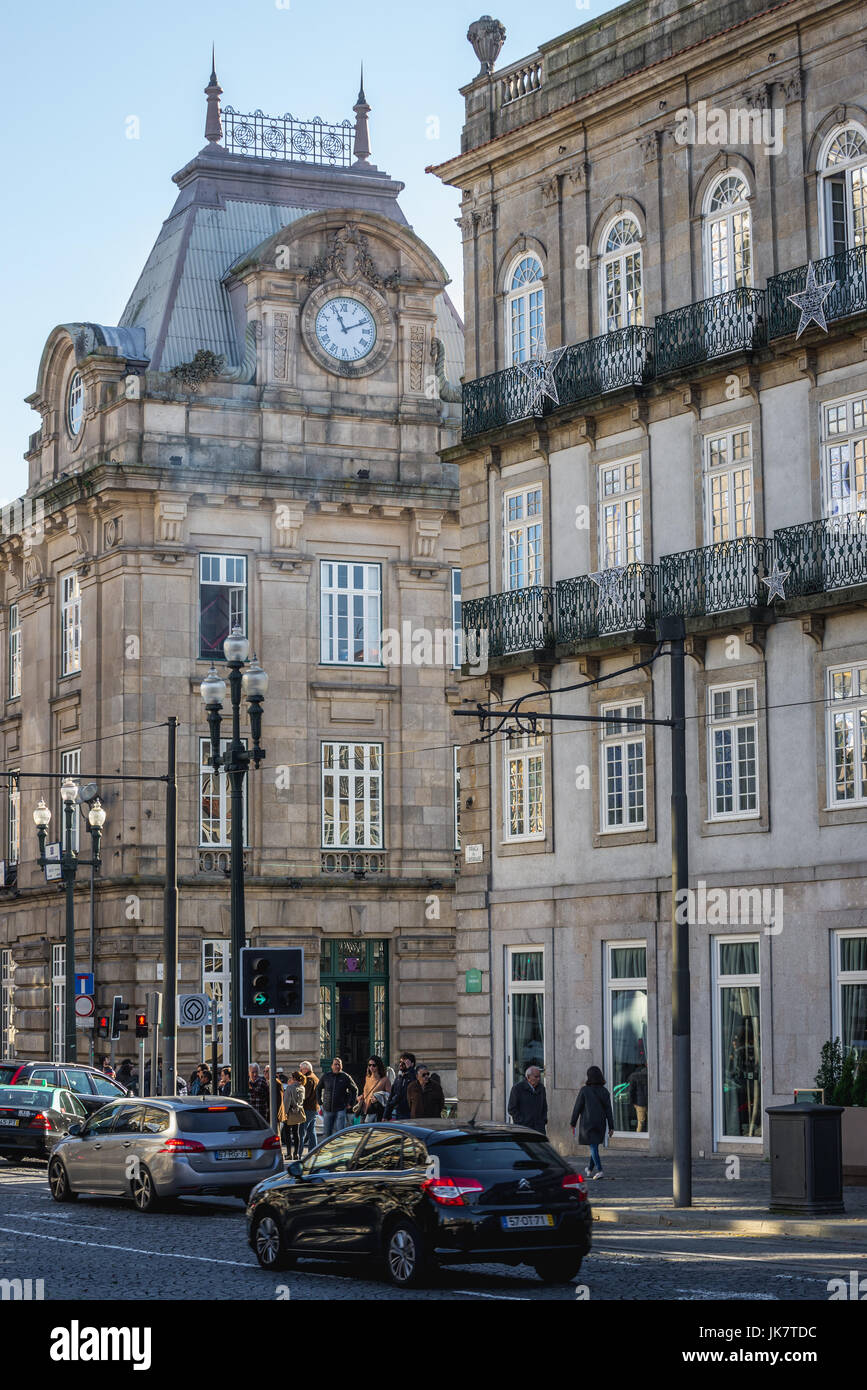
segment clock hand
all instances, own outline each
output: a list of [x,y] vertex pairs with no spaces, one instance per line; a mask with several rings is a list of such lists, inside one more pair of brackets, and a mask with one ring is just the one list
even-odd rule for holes
[[338,310],[337,311],[335,307],[335,315],[341,327],[341,328],[345,335],[348,331],[348,330],[342,319],[342,318]]

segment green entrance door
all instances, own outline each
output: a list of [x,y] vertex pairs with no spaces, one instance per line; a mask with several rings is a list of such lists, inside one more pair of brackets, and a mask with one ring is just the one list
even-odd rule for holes
[[339,938],[322,941],[320,959],[320,1071],[328,1071],[333,1057],[340,1056],[345,1069],[362,1088],[368,1057],[373,1054],[380,1056],[388,1063],[389,1035],[388,1000],[388,941]]

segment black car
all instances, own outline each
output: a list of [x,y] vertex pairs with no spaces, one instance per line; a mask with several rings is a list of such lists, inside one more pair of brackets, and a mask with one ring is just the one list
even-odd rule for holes
[[0,1086],[17,1085],[30,1081],[46,1082],[51,1089],[66,1089],[77,1095],[87,1113],[95,1112],[110,1101],[120,1099],[129,1094],[128,1089],[98,1069],[82,1063],[68,1064],[54,1064],[42,1062],[24,1062],[13,1060],[0,1061]]
[[79,1098],[66,1089],[26,1085],[0,1085],[0,1157],[14,1163],[25,1157],[48,1158],[56,1143],[67,1134],[71,1125],[84,1122],[87,1113]]
[[338,1258],[372,1257],[384,1261],[386,1273],[395,1286],[408,1287],[424,1283],[437,1265],[484,1262],[531,1265],[545,1282],[569,1282],[576,1276],[591,1245],[591,1213],[583,1179],[568,1166],[544,1136],[523,1127],[490,1123],[464,1124],[452,1119],[380,1124],[349,1127],[324,1142],[301,1161],[288,1164],[287,1173],[262,1182],[252,1192],[247,1210],[248,1241],[262,1267],[270,1271],[292,1265],[299,1256]]

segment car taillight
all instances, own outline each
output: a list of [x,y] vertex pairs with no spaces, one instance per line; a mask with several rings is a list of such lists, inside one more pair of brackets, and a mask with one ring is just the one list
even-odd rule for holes
[[159,1152],[172,1153],[202,1153],[206,1152],[204,1144],[198,1141],[172,1138],[174,1139],[167,1139]]
[[271,1150],[281,1148],[281,1141],[277,1135],[272,1135],[265,1139],[261,1147],[264,1150]]
[[561,1187],[565,1190],[576,1192],[580,1200],[587,1200],[587,1195],[583,1178],[580,1174],[571,1173],[564,1176]]
[[422,1190],[440,1205],[451,1206],[467,1205],[464,1200],[465,1195],[477,1194],[484,1191],[484,1184],[469,1178],[461,1178],[457,1180],[447,1177],[439,1176],[426,1179],[421,1184]]
[[50,1131],[52,1127],[49,1117],[43,1112],[38,1112],[29,1123],[27,1128],[33,1128],[45,1131]]

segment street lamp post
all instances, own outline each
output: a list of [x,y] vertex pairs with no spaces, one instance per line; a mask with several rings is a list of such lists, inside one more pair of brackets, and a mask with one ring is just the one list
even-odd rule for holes
[[[260,744],[263,702],[269,679],[254,656],[247,666],[249,642],[238,627],[234,627],[222,646],[229,669],[228,684],[232,716],[232,734],[225,752],[221,753],[222,706],[228,686],[213,665],[199,688],[207,713],[211,744],[210,764],[217,773],[222,769],[228,776],[231,794],[230,831],[231,932],[230,953],[230,1060],[233,1094],[246,1097],[248,1070],[247,1032],[241,1014],[240,953],[246,942],[244,886],[244,839],[243,796],[244,780],[251,761],[257,769],[266,755]],[[240,707],[242,697],[246,698],[253,743],[252,750],[246,747],[240,735]]]
[[[64,822],[60,850],[61,877],[65,891],[65,994],[63,1062],[72,1063],[77,1060],[75,1003],[75,954],[74,885],[78,864],[91,865],[95,872],[99,872],[101,839],[106,814],[98,799],[93,800],[88,813],[87,829],[92,841],[92,857],[88,860],[80,859],[73,847],[73,831],[79,787],[72,778],[65,778],[60,785]],[[33,815],[39,842],[38,864],[43,868],[50,862],[45,855],[47,829],[51,820],[51,811],[41,799]]]

